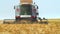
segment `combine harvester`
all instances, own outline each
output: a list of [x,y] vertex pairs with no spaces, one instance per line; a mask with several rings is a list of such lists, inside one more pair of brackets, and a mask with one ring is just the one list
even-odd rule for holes
[[[47,23],[47,19],[44,18],[42,19],[36,16],[38,16],[39,15],[38,10],[38,6],[32,1],[34,0],[20,0],[20,4],[16,6],[14,6],[15,12],[15,18],[16,18],[14,22],[15,23],[36,23],[34,22],[39,23],[37,22],[42,23]],[[4,23],[8,23],[10,21],[4,20]]]

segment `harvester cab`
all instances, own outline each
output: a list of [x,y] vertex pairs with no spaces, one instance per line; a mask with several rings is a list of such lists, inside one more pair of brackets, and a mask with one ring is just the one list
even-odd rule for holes
[[[15,15],[16,21],[19,21],[23,19],[24,20],[25,19],[26,21],[26,19],[34,21],[38,21],[37,17],[38,18],[37,16],[39,15],[38,11],[38,7],[35,3],[34,1],[34,4],[32,0],[20,0],[20,4],[16,6],[14,6],[15,11]],[[43,22],[47,22],[47,21],[44,17],[43,19],[39,19],[41,23]]]
[[32,0],[20,0],[20,4],[16,6],[14,6],[15,12],[15,16],[16,20],[27,19],[32,20],[36,20],[38,13],[37,9],[38,11],[38,6],[34,4],[36,3],[33,4]]

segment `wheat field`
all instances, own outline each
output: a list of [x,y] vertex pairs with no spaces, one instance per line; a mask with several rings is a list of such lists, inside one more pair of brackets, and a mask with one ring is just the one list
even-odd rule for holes
[[[48,22],[48,24],[0,24],[0,34],[60,34],[60,19],[49,19]],[[0,20],[0,22],[1,22],[1,21]]]

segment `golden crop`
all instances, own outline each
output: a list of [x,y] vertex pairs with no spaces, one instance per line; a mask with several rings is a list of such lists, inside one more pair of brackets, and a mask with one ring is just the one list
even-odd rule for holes
[[0,24],[0,34],[60,34],[60,20],[48,20],[49,23],[47,24]]

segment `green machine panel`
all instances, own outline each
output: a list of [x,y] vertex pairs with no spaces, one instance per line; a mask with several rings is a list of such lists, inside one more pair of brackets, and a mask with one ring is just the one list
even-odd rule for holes
[[21,12],[20,10],[20,15],[31,15],[32,13],[32,6],[28,4],[24,4],[20,6]]

